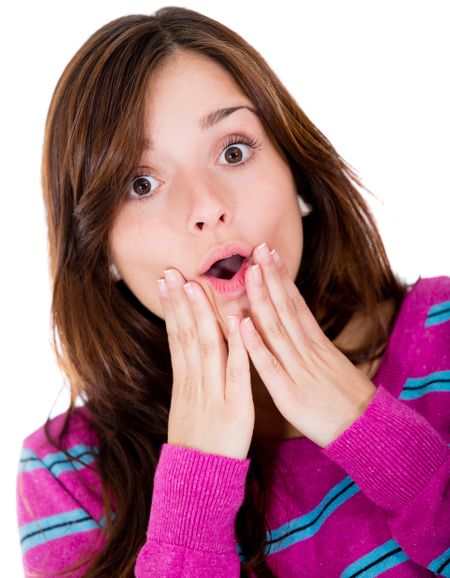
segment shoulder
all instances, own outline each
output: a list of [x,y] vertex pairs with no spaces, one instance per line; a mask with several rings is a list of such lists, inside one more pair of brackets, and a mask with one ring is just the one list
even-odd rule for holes
[[406,313],[411,316],[419,314],[420,319],[417,319],[426,326],[428,326],[442,323],[450,319],[450,276],[438,276],[436,277],[420,278],[411,287],[409,293],[405,299]]
[[[440,325],[446,322],[450,321],[450,277],[444,276],[424,279],[424,287],[423,291],[426,296],[427,316],[424,324],[428,327],[436,325]],[[450,324],[447,323],[446,327],[450,332]]]
[[[16,488],[17,504],[16,508],[24,566],[27,571],[40,571],[39,576],[60,570],[81,552],[96,551],[103,536],[102,528],[105,514],[100,476],[97,467],[98,439],[92,427],[89,412],[83,407],[77,407],[72,411],[63,413],[49,420],[24,439],[19,464]],[[55,440],[56,446],[49,440],[47,434]]]
[[431,356],[441,371],[450,370],[450,277],[443,276],[421,279],[416,283],[409,296],[409,302],[405,305],[404,318],[405,332],[409,331],[413,334],[411,342],[415,349],[413,357],[418,359],[422,356],[427,357]]
[[401,348],[408,346],[408,348],[414,347],[419,342],[433,334],[437,340],[448,340],[450,335],[450,277],[445,276],[421,278],[420,276],[416,282],[407,286],[407,292],[397,316],[391,337],[392,344],[396,349],[398,344]]
[[103,514],[103,504],[100,479],[97,464],[99,445],[98,437],[91,424],[90,415],[85,407],[77,407],[71,412],[65,412],[52,418],[25,438],[22,445],[19,461],[17,486],[20,524],[31,522],[41,517],[47,518],[68,511],[90,516],[94,520],[100,520]]
[[[71,412],[64,412],[50,419],[44,424],[27,436],[23,441],[23,451],[32,452],[37,458],[42,459],[49,455],[62,450],[66,451],[75,457],[80,453],[96,453],[98,448],[99,442],[98,437],[91,422],[89,410],[83,406],[73,408],[75,409]],[[52,442],[56,442],[58,449],[55,446]]]
[[419,278],[410,290],[403,303],[393,334],[393,338],[390,347],[392,369],[389,376],[396,385],[392,387],[393,392],[402,400],[425,416],[445,438],[449,435],[450,420],[448,398],[450,391],[450,278],[446,276]]

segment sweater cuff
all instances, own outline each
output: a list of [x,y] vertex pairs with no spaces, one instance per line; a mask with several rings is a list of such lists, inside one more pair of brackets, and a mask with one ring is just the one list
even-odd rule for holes
[[449,448],[438,433],[424,417],[388,392],[383,386],[379,386],[377,392],[362,415],[330,444],[322,449],[325,455],[342,467],[368,497],[376,504],[393,512],[397,511],[424,488],[434,474],[450,456]]
[[234,532],[235,518],[244,500],[246,476],[250,465],[250,458],[244,460],[206,453],[190,448],[165,443],[162,448],[154,479],[154,485],[150,517],[147,535],[148,539],[192,548],[223,553],[236,550],[236,542]]

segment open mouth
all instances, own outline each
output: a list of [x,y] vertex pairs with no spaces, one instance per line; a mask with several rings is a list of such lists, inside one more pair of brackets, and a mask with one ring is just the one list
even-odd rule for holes
[[235,299],[245,294],[246,290],[245,277],[246,271],[249,267],[251,262],[251,256],[245,258],[238,253],[227,258],[216,261],[212,267],[202,275],[207,279],[208,283],[215,293],[226,299]]
[[233,278],[240,269],[245,258],[238,254],[236,254],[224,259],[217,261],[209,270],[204,273],[205,276],[209,276],[221,279],[229,280]]

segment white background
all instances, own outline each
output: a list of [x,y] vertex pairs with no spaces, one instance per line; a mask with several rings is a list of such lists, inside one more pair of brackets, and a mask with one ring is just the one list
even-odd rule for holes
[[[224,23],[248,40],[264,56],[315,125],[326,135],[344,159],[356,169],[364,183],[380,200],[367,197],[377,220],[394,270],[409,283],[419,277],[450,275],[449,176],[450,91],[448,81],[450,46],[448,7],[447,1],[339,1],[213,2],[194,0],[178,4],[202,12]],[[54,361],[49,340],[50,285],[48,276],[45,220],[40,184],[40,161],[45,117],[56,82],[72,55],[95,30],[114,18],[131,13],[151,13],[165,3],[146,1],[70,2],[28,1],[3,3],[1,11],[1,182],[1,340],[2,366],[1,389],[3,396],[0,419],[3,456],[2,521],[2,576],[22,576],[15,509],[15,478],[22,439],[44,423],[64,383]],[[52,412],[52,416],[66,409],[67,394],[64,390]]]

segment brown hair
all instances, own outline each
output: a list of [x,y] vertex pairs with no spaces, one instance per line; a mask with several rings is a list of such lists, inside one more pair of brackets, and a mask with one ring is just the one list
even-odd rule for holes
[[[382,356],[395,318],[408,288],[393,274],[372,214],[355,185],[363,187],[353,170],[338,154],[324,135],[313,125],[259,53],[233,31],[196,11],[168,6],[150,15],[129,15],[110,22],[93,34],[72,58],[56,86],[47,117],[42,167],[42,182],[47,215],[51,275],[53,283],[52,308],[53,344],[59,365],[69,380],[72,397],[65,424],[74,411],[77,395],[84,401],[100,441],[97,465],[101,477],[106,518],[105,545],[92,562],[87,577],[113,576],[132,577],[136,556],[145,542],[153,488],[153,480],[162,445],[166,442],[172,382],[170,355],[164,321],[142,306],[122,280],[115,284],[109,273],[110,254],[108,236],[144,148],[145,100],[153,70],[178,50],[193,51],[206,55],[224,67],[258,110],[265,128],[288,160],[299,192],[315,210],[303,220],[305,245],[296,284],[327,336],[333,341],[356,313],[366,316],[371,325],[367,341],[356,350],[343,351],[354,364]],[[235,531],[242,550],[241,576],[274,576],[265,558],[267,490],[252,444],[249,454],[251,464],[247,480],[256,479],[257,486],[246,485],[245,500],[236,518]],[[380,316],[378,304],[389,299],[396,304],[389,324]],[[61,450],[62,435],[52,443]],[[112,496],[116,518],[112,524]]]

